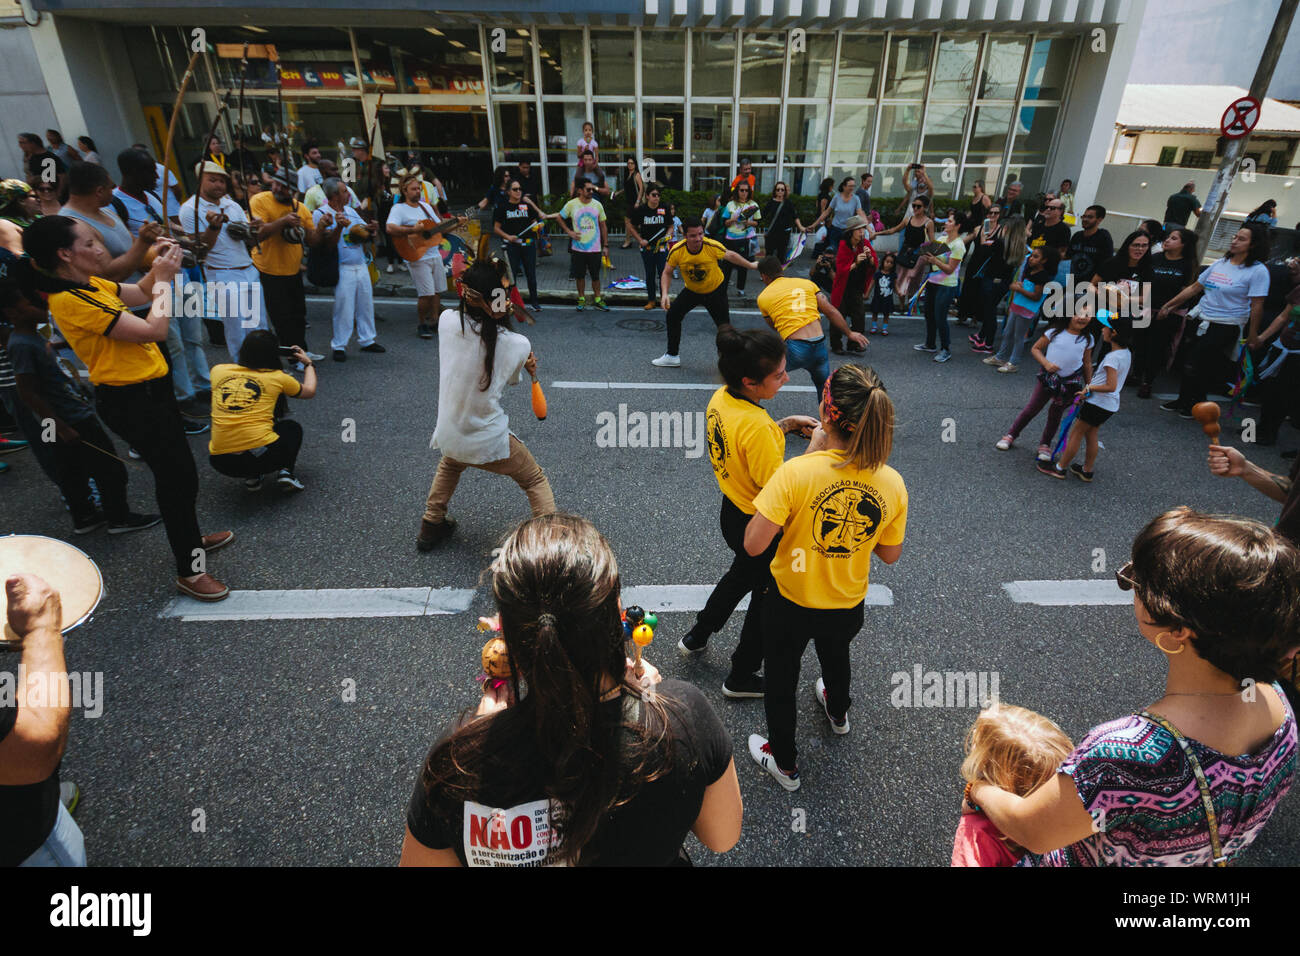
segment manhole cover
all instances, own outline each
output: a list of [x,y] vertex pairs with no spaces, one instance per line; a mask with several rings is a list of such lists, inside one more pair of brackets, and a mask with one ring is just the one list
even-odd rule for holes
[[665,329],[665,323],[658,320],[646,318],[634,318],[617,321],[616,325],[621,328],[632,331],[641,331],[650,332],[661,331]]

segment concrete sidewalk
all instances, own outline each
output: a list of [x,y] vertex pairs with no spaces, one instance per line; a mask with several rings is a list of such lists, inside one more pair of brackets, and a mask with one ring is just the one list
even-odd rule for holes
[[[538,296],[545,303],[575,303],[577,286],[569,276],[568,238],[552,237],[553,256],[539,257],[537,265]],[[636,248],[621,249],[622,235],[611,235],[609,255],[612,266],[605,278],[606,283],[627,276],[633,276],[646,280],[641,254]],[[400,260],[391,274],[386,271],[387,261],[381,257],[376,260],[380,275],[374,290],[375,297],[415,298],[415,291],[409,273],[404,270]],[[745,297],[737,293],[735,276],[729,279],[729,297],[732,304],[752,303],[764,286],[755,271],[746,276]],[[605,288],[602,296],[609,305],[643,305],[648,297],[644,290],[625,291]],[[787,268],[788,275],[806,278],[812,262],[811,243],[800,257]],[[308,294],[332,295],[332,289],[319,289],[307,284]],[[526,278],[521,275],[515,278],[525,299],[528,295]],[[673,279],[672,290],[674,295],[682,288],[681,279]],[[592,292],[588,287],[587,300],[590,306]],[[501,247],[498,243],[495,250],[500,253]]]

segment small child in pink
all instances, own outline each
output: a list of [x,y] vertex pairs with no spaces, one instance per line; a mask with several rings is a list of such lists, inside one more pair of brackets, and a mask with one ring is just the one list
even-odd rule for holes
[[576,168],[579,173],[582,169],[581,158],[584,150],[590,150],[598,167],[599,164],[598,144],[594,135],[594,127],[591,121],[583,122],[582,131],[582,136],[576,143],[576,154],[578,158]]
[[[966,756],[960,772],[967,782],[986,782],[1021,796],[1027,795],[1053,778],[1060,765],[1073,749],[1072,743],[1056,724],[1039,714],[1017,706],[996,703],[978,716],[968,733],[965,743]],[[955,836],[951,866],[1013,866],[1026,851],[1001,834],[982,812],[962,812]]]

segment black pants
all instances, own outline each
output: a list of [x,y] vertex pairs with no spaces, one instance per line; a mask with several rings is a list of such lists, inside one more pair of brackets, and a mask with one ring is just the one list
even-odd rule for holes
[[[719,264],[725,278],[722,286],[724,291],[733,271],[738,273],[736,288],[740,291],[744,290],[749,269],[735,266],[731,263],[724,260]],[[733,239],[727,238],[722,241],[728,250],[735,252],[746,259],[750,258],[749,254],[750,238]]]
[[[1240,329],[1235,325],[1211,323],[1205,334],[1192,339],[1178,397],[1179,406],[1189,410],[1195,404],[1205,401],[1210,390],[1220,391],[1229,373],[1229,362],[1225,355],[1226,350],[1240,339]],[[1196,328],[1190,328],[1187,333],[1194,334]]]
[[1267,443],[1275,442],[1282,423],[1290,416],[1294,424],[1300,427],[1300,356],[1289,356],[1275,374],[1259,383],[1258,395],[1261,403],[1257,441]]
[[93,478],[99,490],[104,514],[112,524],[122,523],[129,512],[126,496],[127,472],[122,462],[111,456],[116,455],[116,448],[94,416],[82,420],[68,423],[79,433],[81,441],[71,442],[59,440],[53,443],[58,483],[76,524],[87,520],[94,512],[88,481]]
[[729,323],[729,311],[726,295],[726,284],[725,280],[711,292],[703,294],[685,288],[680,291],[671,305],[667,315],[667,329],[668,335],[667,350],[668,354],[679,355],[682,323],[685,315],[698,306],[703,305],[717,327]]
[[[24,439],[29,442],[29,447],[41,469],[54,484],[58,485],[58,477],[56,461],[50,444],[42,441],[42,430],[40,424],[31,411],[19,397],[16,387],[0,389],[0,403],[13,419]],[[76,504],[70,501],[68,506],[76,508]]]
[[766,235],[765,244],[765,255],[774,255],[784,261],[789,252],[791,232],[787,229],[770,232]]
[[751,595],[737,647],[731,657],[733,675],[756,674],[763,663],[763,648],[761,608],[766,595],[774,585],[769,567],[780,540],[780,534],[762,555],[752,558],[745,550],[743,542],[745,530],[751,517],[742,511],[724,494],[720,514],[720,525],[724,540],[734,553],[732,564],[712,591],[703,609],[699,612],[693,631],[707,635],[721,631],[745,594]]
[[976,282],[969,283],[978,286],[982,320],[979,337],[985,344],[992,345],[997,332],[997,307],[1006,293],[1007,284],[1003,279],[982,277]]
[[507,242],[505,246],[507,258],[517,286],[522,274],[527,280],[530,304],[538,305],[538,290],[536,270],[537,256],[537,246],[535,242],[530,242],[525,245]]
[[668,253],[666,247],[657,252],[647,249],[640,251],[646,273],[647,295],[647,301],[653,303],[658,301],[662,274],[666,264]]
[[306,324],[306,310],[305,293],[301,273],[285,276],[270,275],[259,271],[269,320],[276,333],[281,345],[288,346],[296,345],[308,352],[305,336]]
[[[855,290],[846,290],[842,298],[840,309],[842,315],[852,331],[860,333],[866,333],[865,314],[866,305],[864,297]],[[841,348],[843,344],[843,336],[833,325],[829,333],[831,349]]]
[[224,475],[237,478],[254,478],[284,469],[293,472],[303,439],[302,426],[293,420],[282,420],[275,423],[273,427],[279,439],[262,448],[260,455],[253,450],[236,453],[210,455],[210,463],[215,470]]
[[968,276],[962,284],[961,291],[957,301],[958,320],[964,322],[969,319],[974,324],[981,323],[984,317],[982,290],[980,276]]
[[195,510],[198,488],[197,469],[183,429],[180,412],[174,395],[170,374],[131,386],[97,386],[96,407],[102,421],[129,445],[137,450],[154,476],[156,500],[174,557],[178,576],[187,577],[201,572],[202,539]]
[[828,708],[832,716],[843,719],[851,705],[849,645],[864,624],[864,609],[861,603],[852,608],[831,610],[806,608],[787,600],[774,585],[764,600],[763,646],[765,662],[765,711],[772,754],[783,771],[798,769],[795,739],[796,717],[796,693],[803,654],[810,640],[814,643],[827,693]]
[[1165,369],[1168,361],[1173,334],[1183,319],[1179,316],[1171,316],[1165,319],[1153,318],[1150,326],[1144,329],[1135,329],[1133,340],[1133,369],[1138,378],[1139,384],[1151,385]]

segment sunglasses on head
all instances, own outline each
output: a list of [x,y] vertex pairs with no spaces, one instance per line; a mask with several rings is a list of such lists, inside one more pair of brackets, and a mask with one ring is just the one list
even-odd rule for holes
[[1123,591],[1131,591],[1138,585],[1132,576],[1133,564],[1130,560],[1120,568],[1116,570],[1115,575],[1118,587]]

